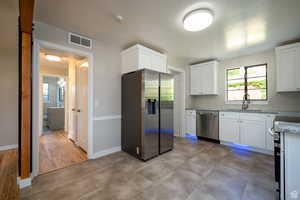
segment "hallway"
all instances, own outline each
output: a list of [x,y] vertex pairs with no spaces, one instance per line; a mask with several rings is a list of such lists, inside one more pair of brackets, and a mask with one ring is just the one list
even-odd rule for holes
[[54,131],[56,132],[47,131],[40,137],[39,168],[39,174],[41,174],[61,168],[80,162],[87,160],[87,155],[82,149],[78,147],[71,141],[67,137],[67,133],[63,131]]

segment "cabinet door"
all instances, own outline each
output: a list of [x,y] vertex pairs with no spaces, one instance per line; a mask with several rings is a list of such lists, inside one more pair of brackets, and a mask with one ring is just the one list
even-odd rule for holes
[[208,65],[204,65],[200,68],[201,86],[201,90],[202,90],[204,94],[215,94],[215,67],[210,64],[206,64]]
[[199,76],[200,82],[199,87],[199,91],[201,91],[201,94],[207,94],[209,90],[210,83],[208,82],[210,82],[209,78],[210,74],[209,76],[210,71],[208,67],[206,67],[208,66],[204,64],[198,69],[199,71]]
[[146,69],[151,69],[151,56],[148,52],[144,51],[140,51],[139,60],[139,69],[148,68]]
[[238,119],[225,118],[221,118],[219,123],[219,127],[220,133],[219,131],[220,139],[221,141],[237,143],[239,143],[239,126]]
[[297,91],[298,89],[297,84],[299,76],[299,74],[297,77],[297,70],[300,66],[298,55],[299,50],[297,49],[299,48],[290,48],[286,49],[283,49],[278,51],[276,55],[277,57],[277,91],[280,92],[288,92]]
[[198,95],[202,93],[203,93],[203,91],[201,87],[201,70],[199,68],[201,67],[191,67],[190,70],[190,88],[191,86],[190,91],[191,95]]
[[191,133],[192,131],[192,125],[191,127],[192,122],[191,124],[192,118],[191,112],[192,111],[188,110],[186,112],[186,120],[185,121],[186,125],[186,129],[185,133]]
[[266,148],[265,135],[266,126],[265,125],[265,121],[263,120],[257,121],[245,120],[241,120],[240,123],[240,143],[245,145],[249,145],[251,146],[265,149]]
[[151,66],[152,70],[158,71],[161,72],[166,72],[166,60],[164,55],[160,55],[160,54],[153,53],[152,55],[151,64],[152,62]]
[[190,134],[195,135],[196,135],[196,115],[194,112],[191,116],[191,123],[190,127],[191,125],[191,130]]

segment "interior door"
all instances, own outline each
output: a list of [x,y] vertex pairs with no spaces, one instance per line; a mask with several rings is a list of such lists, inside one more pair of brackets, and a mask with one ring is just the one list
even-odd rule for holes
[[77,70],[78,73],[77,78],[78,83],[77,86],[78,93],[77,98],[77,112],[78,118],[77,122],[78,126],[78,145],[87,152],[88,150],[88,68],[89,67],[79,66]]
[[68,137],[71,139],[76,142],[77,140],[77,119],[76,100],[76,66],[74,61],[72,59],[69,64],[68,73],[68,90],[67,88],[68,94],[68,105],[67,107],[69,112],[68,113],[69,117],[68,118]]

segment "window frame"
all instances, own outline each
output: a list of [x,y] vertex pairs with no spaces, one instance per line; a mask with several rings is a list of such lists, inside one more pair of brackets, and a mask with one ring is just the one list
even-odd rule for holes
[[[244,95],[247,89],[248,90],[247,86],[248,86],[247,81],[249,77],[247,77],[247,70],[250,68],[260,66],[265,66],[266,68],[266,89],[265,87],[266,93],[266,99],[256,99],[250,100],[250,103],[253,104],[268,104],[269,99],[268,84],[268,65],[267,63],[264,63],[260,64],[246,66],[238,67],[230,67],[225,69],[225,103],[228,104],[240,104],[244,101],[242,100],[228,100],[228,71],[231,70],[243,68],[245,69],[244,80],[245,85],[244,90]],[[257,77],[250,77],[253,78],[259,78]]]

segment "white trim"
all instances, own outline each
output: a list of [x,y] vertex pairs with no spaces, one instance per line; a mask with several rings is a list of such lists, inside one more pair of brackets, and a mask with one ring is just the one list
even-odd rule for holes
[[[224,94],[225,104],[230,105],[230,104],[235,105],[242,105],[243,103],[243,101],[241,100],[231,100],[233,101],[227,100],[228,90],[227,74],[227,70],[242,68],[246,67],[244,66],[240,67],[228,67],[224,68],[225,72],[224,74],[225,78],[224,77],[225,83],[225,90]],[[266,100],[259,100],[251,101],[250,99],[250,105],[267,105],[269,102],[270,97],[269,94],[269,87],[268,85],[266,91],[267,89],[268,99]],[[269,82],[268,75],[266,76],[266,81]],[[267,68],[266,66],[267,74],[268,74],[268,67],[266,63]],[[260,65],[264,65],[266,64],[262,64]]]
[[72,48],[65,46],[42,40],[34,39],[33,50],[33,153],[32,151],[33,159],[33,170],[32,175],[37,177],[39,166],[38,162],[39,150],[39,134],[41,123],[39,118],[40,114],[39,112],[40,108],[39,107],[40,93],[39,89],[40,77],[40,68],[39,57],[40,47],[43,47],[52,49],[56,49],[69,52],[83,56],[87,57],[89,65],[88,70],[89,81],[88,84],[88,91],[89,95],[88,104],[88,156],[89,159],[93,154],[93,143],[94,145],[93,138],[93,105],[94,107],[93,100],[93,66],[94,62],[93,57],[93,53],[87,50],[85,51]]
[[109,116],[104,116],[98,117],[94,117],[94,121],[98,121],[109,120],[117,119],[121,119],[121,115],[113,115]]
[[6,145],[0,146],[0,151],[11,150],[9,149],[14,149],[18,148],[18,144],[13,144],[11,145]]
[[170,70],[176,72],[180,73],[180,74],[182,77],[183,90],[184,98],[182,104],[183,102],[183,108],[181,112],[183,116],[181,116],[181,135],[180,133],[179,137],[185,137],[186,129],[186,122],[185,115],[186,99],[186,71],[183,69],[178,68],[170,66],[168,66],[168,72],[170,72]]
[[175,72],[185,73],[185,70],[183,69],[175,68],[177,67],[168,66],[168,70],[177,71]]
[[22,178],[18,177],[18,184],[20,189],[30,186],[31,186],[32,178],[31,177],[24,179],[20,179]]
[[92,159],[96,159],[107,155],[121,151],[121,146],[116,146],[118,147],[115,147],[108,149],[97,152],[95,154],[94,153],[92,157],[89,158]]
[[234,145],[233,143],[220,141],[220,144],[235,148],[242,149],[242,150],[246,150],[254,152],[262,153],[265,154],[272,155],[274,154],[272,150],[263,149],[255,147],[249,146],[244,147],[246,148],[239,148],[239,147]]

